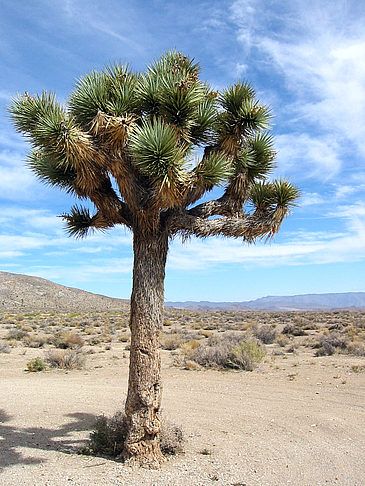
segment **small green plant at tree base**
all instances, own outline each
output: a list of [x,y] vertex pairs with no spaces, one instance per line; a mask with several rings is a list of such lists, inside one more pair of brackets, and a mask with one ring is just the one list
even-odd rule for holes
[[27,371],[32,372],[38,372],[43,371],[46,367],[45,363],[41,360],[42,359],[38,357],[28,362],[26,366],[27,366]]

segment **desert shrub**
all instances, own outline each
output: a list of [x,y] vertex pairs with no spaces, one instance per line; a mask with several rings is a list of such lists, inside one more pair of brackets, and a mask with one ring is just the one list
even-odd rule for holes
[[64,350],[52,350],[48,351],[46,358],[47,362],[51,368],[57,368],[70,370],[71,369],[80,369],[83,367],[85,359],[83,353],[78,349],[68,349]]
[[347,345],[347,353],[357,356],[365,357],[365,347],[364,343],[358,342],[359,341],[355,341]]
[[315,355],[316,357],[333,355],[334,354],[336,350],[334,346],[333,346],[329,343],[324,341],[322,345],[317,349]]
[[30,372],[39,372],[44,370],[46,366],[44,362],[41,360],[42,359],[38,357],[28,362],[26,366],[27,366],[27,370]]
[[[90,435],[90,442],[84,451],[91,454],[115,457],[119,456],[123,451],[127,433],[126,415],[122,412],[118,412],[110,418],[103,415],[97,418],[93,431]],[[182,451],[183,440],[183,434],[180,428],[165,421],[162,421],[161,434],[161,450],[164,455],[175,455]]]
[[232,349],[231,367],[239,369],[249,371],[253,371],[253,370],[257,363],[261,361],[265,355],[264,350],[256,342],[252,341],[248,341],[246,342],[242,342]]
[[10,348],[8,344],[4,342],[1,342],[0,345],[0,353],[6,353],[6,354],[10,353]]
[[56,348],[65,349],[69,349],[80,348],[84,345],[84,341],[83,340],[79,335],[72,333],[62,333],[54,335],[53,344]]
[[169,350],[175,350],[177,349],[182,345],[184,341],[182,335],[178,333],[171,333],[173,334],[163,335],[161,338],[160,342],[162,349]]
[[288,345],[290,343],[290,339],[285,335],[277,335],[275,339],[275,343],[279,345],[280,347],[284,347]]
[[28,335],[30,336],[26,336],[23,340],[24,344],[25,345],[32,348],[38,348],[43,347],[47,340],[44,336],[32,335]]
[[120,335],[119,333],[118,340],[121,342],[128,342],[130,339],[130,334],[128,333],[121,333]]
[[258,327],[253,327],[252,329],[253,335],[263,343],[266,344],[272,344],[274,341],[276,337],[276,330],[271,327],[272,326],[265,325],[264,326]]
[[335,348],[342,350],[346,349],[349,342],[349,338],[344,335],[342,335],[338,333],[331,333],[327,335],[320,335],[318,341],[314,345],[314,347],[319,348],[325,348],[330,349],[330,347]]
[[19,341],[23,339],[25,337],[30,335],[26,332],[20,329],[11,329],[7,334],[5,337],[5,339],[10,340],[14,340]]
[[181,346],[181,350],[184,355],[188,357],[192,356],[192,355],[199,346],[200,344],[201,343],[197,340],[191,340],[186,342]]
[[307,334],[303,329],[302,327],[298,325],[288,324],[283,328],[282,332],[283,334],[287,334],[295,336],[302,336]]
[[228,368],[239,369],[248,371],[252,371],[257,363],[263,358],[264,352],[258,343],[254,341],[245,341],[242,336],[234,335],[225,335],[220,337],[212,336],[206,341],[198,346],[191,355],[190,358],[201,366],[213,368]]

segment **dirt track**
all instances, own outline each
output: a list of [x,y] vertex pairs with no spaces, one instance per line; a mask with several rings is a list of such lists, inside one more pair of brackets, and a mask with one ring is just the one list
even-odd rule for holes
[[[310,353],[267,361],[253,372],[188,371],[172,367],[168,351],[163,354],[163,374],[164,386],[163,407],[165,416],[183,427],[187,438],[185,455],[172,459],[159,471],[133,470],[113,461],[79,455],[74,452],[88,436],[95,416],[101,413],[112,414],[122,406],[127,384],[127,359],[122,357],[122,349],[116,347],[106,353],[90,355],[86,369],[81,371],[24,373],[25,363],[40,352],[29,348],[25,357],[21,348],[14,349],[11,354],[0,354],[1,389],[0,404],[1,415],[0,432],[0,484],[11,486],[116,485],[176,486],[217,484],[222,485],[271,486],[279,485],[318,486],[324,485],[363,486],[365,482],[365,386],[364,359],[336,355],[314,359]],[[360,365],[360,372],[353,372],[353,365]]]

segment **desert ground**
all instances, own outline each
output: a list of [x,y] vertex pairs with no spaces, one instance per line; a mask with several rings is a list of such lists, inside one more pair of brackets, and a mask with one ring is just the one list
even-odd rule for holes
[[[169,457],[160,470],[133,469],[110,458],[80,454],[99,414],[110,416],[123,407],[127,389],[129,333],[127,313],[18,314],[4,313],[0,315],[0,376],[1,384],[0,407],[0,484],[6,486],[120,485],[173,486],[187,485],[274,486],[290,485],[305,486],[323,485],[363,486],[365,482],[365,312],[276,312],[194,312],[169,309],[166,314],[161,341],[163,392],[163,416],[181,427],[185,435],[184,453]],[[225,360],[224,351],[242,341],[255,343],[263,354],[255,354],[250,362]],[[36,357],[46,366],[42,371],[30,371]]]

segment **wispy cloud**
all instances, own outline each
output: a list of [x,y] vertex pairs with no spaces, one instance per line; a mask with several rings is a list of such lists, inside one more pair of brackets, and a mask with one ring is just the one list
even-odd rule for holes
[[224,264],[240,264],[244,267],[253,265],[272,267],[284,265],[294,265],[321,264],[347,261],[352,262],[365,260],[365,203],[360,202],[354,205],[337,208],[329,217],[343,218],[346,230],[340,233],[328,232],[324,233],[316,232],[297,233],[288,238],[286,242],[266,244],[260,243],[256,245],[249,246],[236,240],[218,239],[202,240],[194,239],[182,246],[174,245],[170,254],[168,263],[170,268],[196,270],[212,266]]
[[268,68],[280,77],[278,82],[284,82],[290,94],[285,102],[286,118],[291,117],[293,128],[283,136],[281,143],[284,147],[283,152],[283,160],[288,155],[294,156],[302,154],[302,162],[315,168],[312,176],[331,178],[337,174],[344,162],[343,147],[347,144],[349,150],[357,150],[359,154],[365,155],[365,32],[363,28],[365,12],[357,9],[355,1],[344,1],[332,2],[328,0],[320,2],[311,1],[272,2],[268,5],[264,0],[236,0],[231,7],[232,19],[237,26],[237,39],[241,42],[245,59],[253,51],[263,70]]

